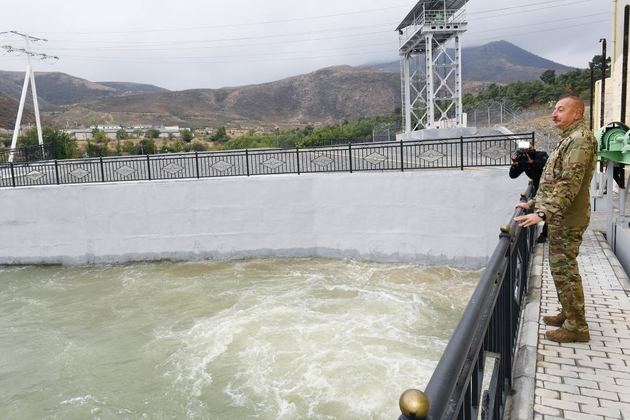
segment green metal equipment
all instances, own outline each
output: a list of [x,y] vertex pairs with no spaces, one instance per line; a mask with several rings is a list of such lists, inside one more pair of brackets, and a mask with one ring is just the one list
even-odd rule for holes
[[596,136],[598,143],[599,156],[607,160],[617,163],[630,164],[630,128],[624,124],[619,122],[612,122],[597,130],[596,132]]

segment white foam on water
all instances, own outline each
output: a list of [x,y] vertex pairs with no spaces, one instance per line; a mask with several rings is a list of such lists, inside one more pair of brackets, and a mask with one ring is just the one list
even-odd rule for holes
[[[385,279],[388,271],[417,269],[417,267],[397,267],[384,270],[380,267],[363,267],[353,261],[342,279],[317,273],[313,275],[293,270],[288,275],[302,280],[288,288],[276,282],[250,285],[235,292],[241,296],[234,306],[217,314],[196,321],[190,329],[183,331],[159,332],[156,338],[181,340],[182,347],[169,358],[167,374],[194,399],[203,397],[205,392],[216,392],[215,381],[232,407],[247,407],[262,418],[292,418],[303,416],[318,418],[340,415],[372,415],[395,408],[398,393],[410,383],[426,380],[451,332],[446,330],[441,337],[417,335],[417,324],[440,316],[439,312],[432,308],[420,285],[404,281],[388,284],[372,277],[379,274]],[[455,305],[458,300],[447,293],[437,293],[438,298],[445,301],[447,306]],[[426,352],[432,361],[417,360]],[[231,370],[228,375],[222,370],[227,362]]]
[[[128,411],[133,417],[212,418],[252,418],[269,419],[391,418],[396,416],[399,393],[410,386],[423,389],[480,274],[446,268],[315,259],[220,262],[136,264],[108,267],[19,271],[20,281],[5,272],[0,272],[0,303],[8,298],[39,300],[44,311],[28,304],[0,316],[0,328],[14,323],[23,330],[30,327],[39,332],[33,339],[39,344],[28,356],[51,361],[8,397],[20,399],[31,411],[40,405],[50,412],[53,400],[59,402],[58,395],[77,395],[77,388],[86,390],[81,395],[63,398],[61,406],[92,410],[92,417]],[[56,389],[61,376],[66,390],[32,400],[28,389]],[[16,356],[19,352],[8,340],[0,342],[1,348]],[[84,411],[59,411],[59,415]],[[0,387],[8,387],[0,377]]]
[[86,395],[75,397],[61,401],[58,405],[83,405],[92,403],[99,404],[104,404],[104,402],[97,399],[88,393],[87,395]]

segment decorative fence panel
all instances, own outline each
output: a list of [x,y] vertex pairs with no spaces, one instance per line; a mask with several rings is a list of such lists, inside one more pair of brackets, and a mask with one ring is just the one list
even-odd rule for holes
[[534,133],[445,139],[441,140],[406,141],[351,144],[309,148],[240,150],[225,152],[204,152],[62,160],[0,164],[0,187],[10,187],[44,185],[202,178],[215,177],[334,172],[383,171],[396,171],[447,168],[465,168],[485,166],[505,166],[511,163],[510,155],[518,148],[518,142],[523,141],[534,143]]

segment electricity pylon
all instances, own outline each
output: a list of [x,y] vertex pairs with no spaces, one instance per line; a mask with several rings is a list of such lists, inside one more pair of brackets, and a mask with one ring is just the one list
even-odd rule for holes
[[45,39],[32,36],[15,31],[8,31],[4,32],[0,32],[0,35],[7,34],[12,34],[23,38],[27,48],[16,48],[10,45],[2,45],[0,47],[10,53],[27,56],[27,64],[23,86],[14,130],[12,140],[9,158],[9,162],[13,162],[14,154],[17,142],[17,138],[19,133],[23,111],[25,103],[28,86],[30,81],[37,129],[39,146],[43,145],[43,140],[41,124],[38,103],[34,74],[31,63],[31,57],[42,60],[58,60],[58,57],[36,52],[30,51],[30,42],[48,42]]

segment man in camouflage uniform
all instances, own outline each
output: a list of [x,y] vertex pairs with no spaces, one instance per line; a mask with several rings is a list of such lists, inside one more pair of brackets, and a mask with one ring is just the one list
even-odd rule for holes
[[523,228],[545,221],[549,228],[549,261],[551,272],[562,309],[559,314],[544,316],[543,320],[548,325],[561,327],[546,333],[547,339],[557,342],[587,342],[590,338],[585,315],[583,287],[576,260],[584,232],[589,224],[590,216],[590,207],[589,186],[595,167],[597,144],[592,134],[583,121],[584,105],[578,97],[568,97],[558,101],[552,115],[554,125],[561,130],[561,140],[551,154],[545,167],[538,192],[535,198],[527,203],[519,203],[517,207],[531,209],[534,213],[514,218]]

